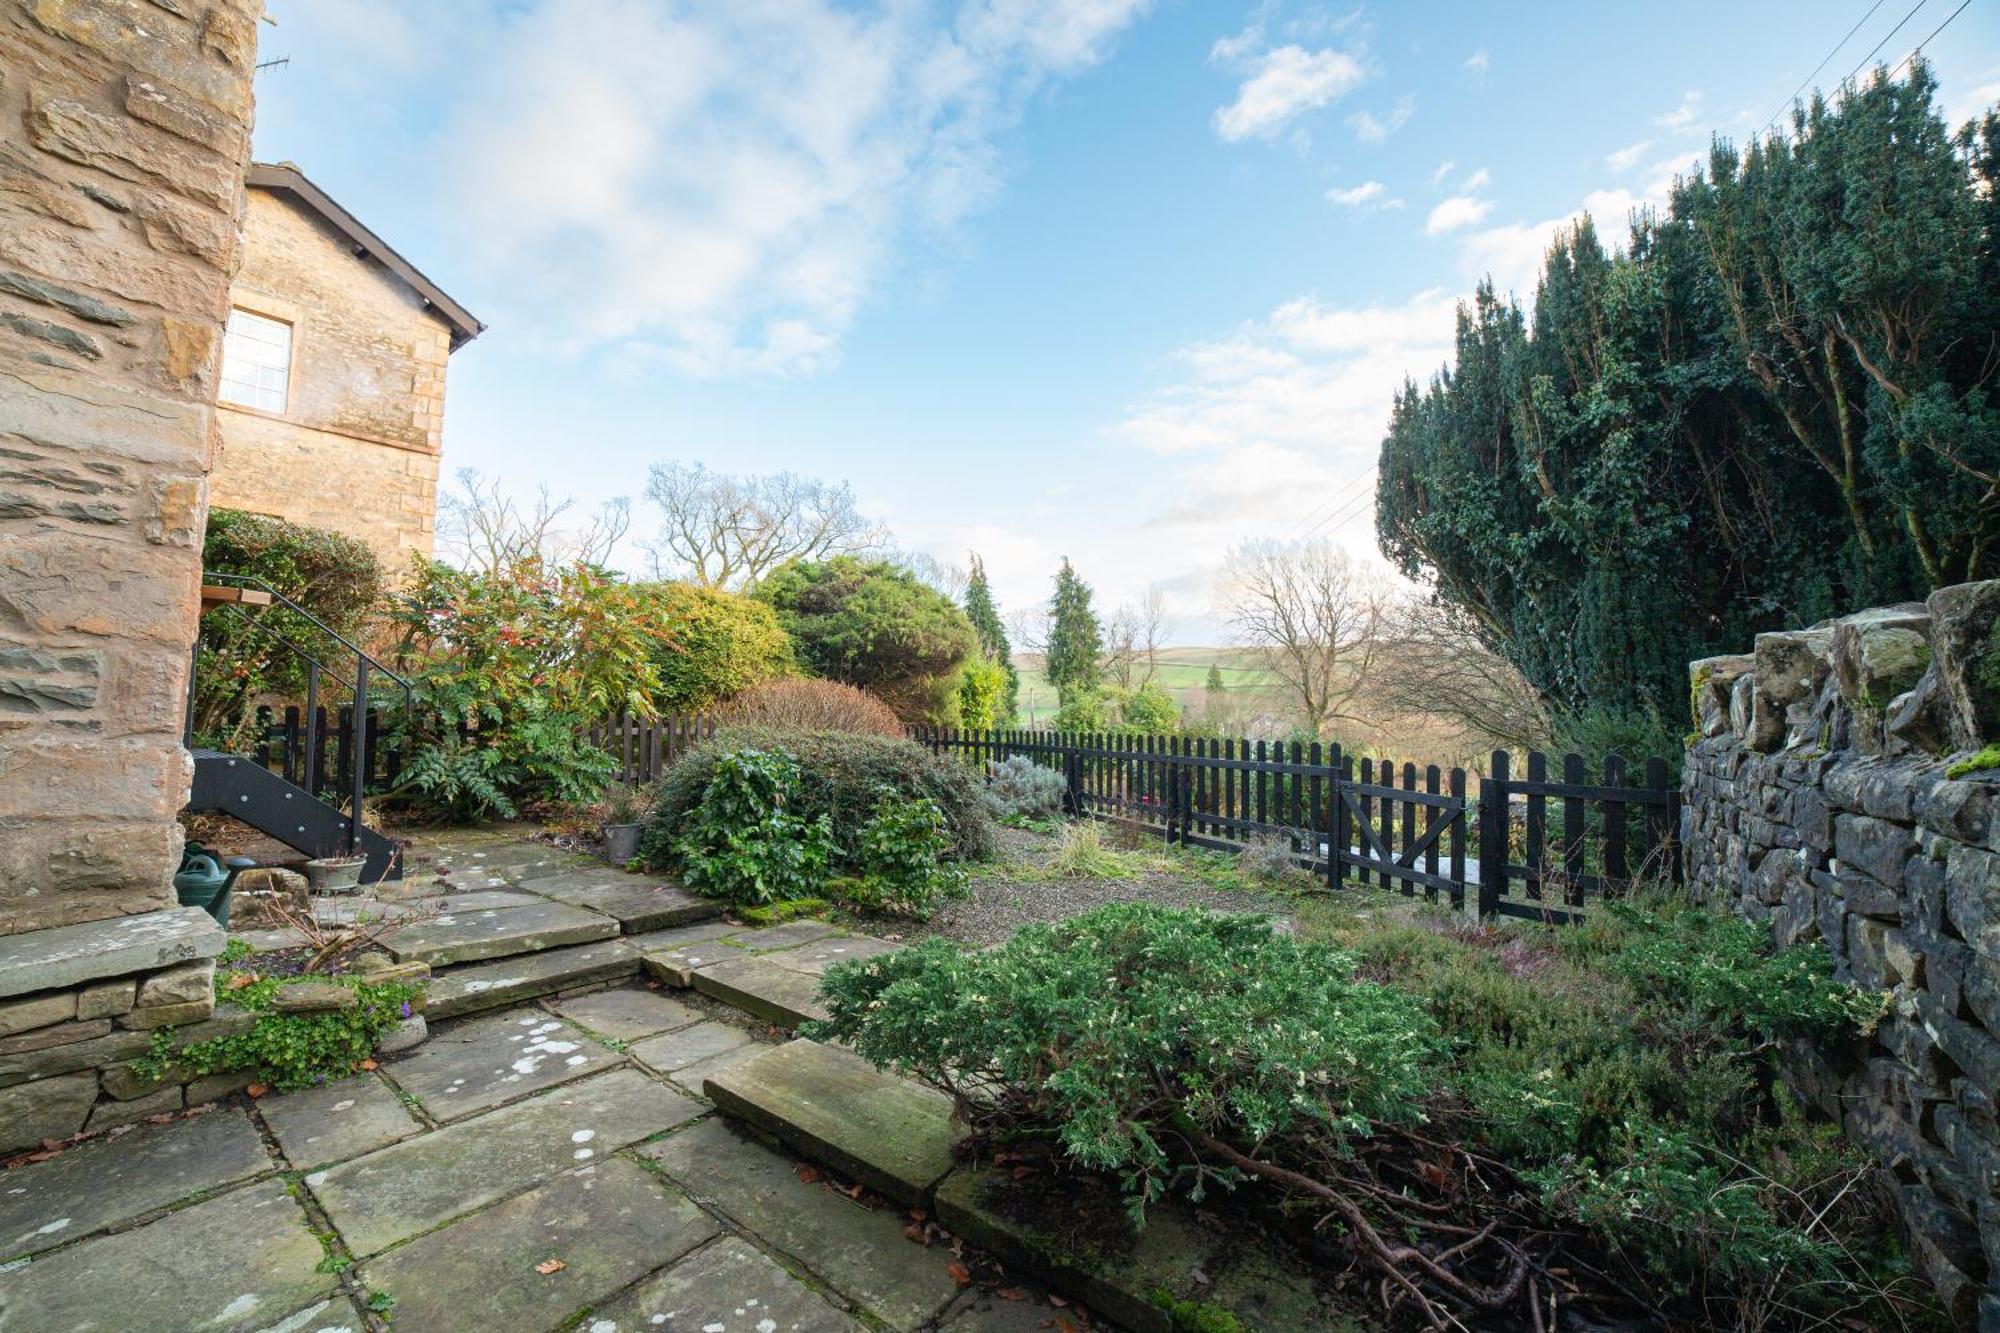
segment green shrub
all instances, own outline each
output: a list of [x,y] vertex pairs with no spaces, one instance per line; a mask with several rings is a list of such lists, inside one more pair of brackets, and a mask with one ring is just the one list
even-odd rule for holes
[[939,898],[963,896],[967,889],[967,874],[961,865],[945,861],[951,847],[949,825],[939,804],[927,797],[907,799],[885,791],[856,838],[855,868],[858,879],[846,896],[861,907],[924,919]]
[[323,1013],[299,1014],[275,1012],[270,1005],[279,988],[294,979],[218,967],[215,979],[218,1008],[233,1006],[257,1015],[251,1028],[237,1034],[175,1047],[172,1029],[156,1029],[148,1053],[133,1064],[141,1078],[187,1081],[212,1074],[246,1071],[282,1092],[345,1076],[371,1055],[380,1036],[410,1015],[420,988],[406,983],[374,984],[356,976],[314,976],[310,980],[349,986],[358,1000],[353,1008]]
[[1069,785],[1062,773],[1022,755],[1014,755],[991,765],[985,794],[988,807],[997,819],[1045,819],[1060,815]]
[[987,731],[1000,726],[1009,709],[1008,697],[1011,684],[1007,665],[975,655],[962,667],[956,690],[954,708],[956,725],[974,731]]
[[849,732],[903,738],[909,732],[893,709],[860,689],[834,681],[809,678],[794,678],[773,681],[752,687],[728,702],[717,714],[725,726],[760,727],[788,731]]
[[1429,1092],[1438,1045],[1435,1027],[1416,1001],[1387,986],[1357,978],[1351,955],[1274,933],[1265,919],[1119,903],[1056,924],[1029,926],[997,949],[975,952],[936,937],[883,958],[837,965],[824,978],[823,997],[832,1017],[806,1034],[851,1043],[862,1056],[943,1089],[975,1120],[990,1124],[998,1114],[1051,1132],[1079,1165],[1117,1173],[1136,1213],[1179,1184],[1199,1198],[1206,1174],[1224,1166],[1191,1144],[1196,1134],[1267,1154],[1282,1143],[1306,1152],[1335,1152],[1377,1122],[1413,1122]]
[[856,814],[873,809],[883,788],[904,799],[929,798],[941,809],[950,831],[952,857],[969,861],[989,860],[997,851],[996,831],[982,806],[977,778],[963,766],[941,759],[907,739],[849,733],[785,731],[752,727],[729,727],[682,758],[661,781],[640,851],[654,869],[671,870],[677,863],[674,840],[713,776],[720,756],[737,749],[783,749],[796,760],[800,776],[795,812],[809,822],[824,813],[834,828],[836,863],[853,864],[860,823]]
[[[211,509],[203,547],[203,569],[257,577],[298,603],[329,628],[355,641],[360,638],[383,590],[377,558],[365,543],[338,533],[226,508]],[[246,705],[272,694],[303,701],[308,663],[280,642],[280,635],[329,665],[338,664],[342,651],[337,643],[287,607],[274,606],[258,611],[219,606],[202,615],[195,715],[196,730],[208,740],[223,741],[223,732],[241,719]]]
[[660,709],[693,712],[706,711],[754,686],[792,674],[796,669],[791,642],[771,606],[750,598],[684,583],[636,584],[636,591],[655,605],[663,637],[653,653],[660,683],[655,702]]
[[740,905],[756,905],[810,896],[816,893],[825,877],[831,845],[831,817],[825,812],[806,819],[796,811],[800,779],[795,761],[783,751],[742,749],[720,754],[700,799],[681,825],[672,845],[684,879],[694,891]]
[[1146,681],[1123,697],[1118,703],[1122,729],[1141,735],[1170,735],[1178,729],[1182,711],[1173,696],[1156,681]]
[[838,555],[825,561],[790,563],[774,571],[757,586],[755,597],[773,607],[792,640],[801,663],[815,674],[862,688],[889,704],[905,723],[949,723],[956,714],[954,694],[961,665],[977,651],[977,638],[969,619],[954,603],[896,564]]

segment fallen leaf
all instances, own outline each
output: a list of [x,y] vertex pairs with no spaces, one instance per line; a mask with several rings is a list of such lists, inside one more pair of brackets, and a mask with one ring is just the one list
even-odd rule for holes
[[1027,1179],[1037,1174],[1037,1169],[1030,1166],[1019,1166],[1014,1168],[1011,1174],[1011,1178],[1016,1181]]
[[843,1192],[856,1201],[860,1201],[865,1191],[863,1185],[858,1183],[844,1189]]
[[254,984],[260,979],[256,973],[237,973],[232,975],[227,985],[227,989],[232,991],[242,989]]
[[549,1275],[564,1270],[567,1266],[563,1260],[551,1258],[535,1265],[535,1270],[538,1274]]
[[947,1264],[947,1274],[960,1286],[968,1285],[971,1281],[971,1274],[966,1265],[957,1261],[953,1261]]
[[1001,1299],[1014,1302],[1025,1300],[1027,1295],[1022,1289],[1010,1287],[997,1288],[996,1293]]
[[802,1183],[810,1185],[818,1182],[822,1178],[821,1171],[809,1165],[801,1164],[794,1167],[796,1176]]
[[1058,1308],[1066,1308],[1070,1303],[1068,1299],[1056,1293],[1050,1293],[1048,1297],[1049,1303]]
[[358,1068],[365,1071],[373,1071],[379,1067],[377,1062],[371,1058],[365,1058],[358,1063]]
[[919,1225],[914,1223],[905,1227],[903,1233],[907,1239],[914,1243],[923,1244],[928,1244],[924,1229]]
[[253,1082],[248,1084],[245,1090],[251,1098],[262,1098],[269,1090],[268,1085],[260,1082]]

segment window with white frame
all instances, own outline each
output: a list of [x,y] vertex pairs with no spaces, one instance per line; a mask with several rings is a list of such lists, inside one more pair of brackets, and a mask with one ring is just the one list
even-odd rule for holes
[[220,400],[280,414],[286,410],[292,334],[291,325],[234,307],[229,314],[225,335],[220,390]]

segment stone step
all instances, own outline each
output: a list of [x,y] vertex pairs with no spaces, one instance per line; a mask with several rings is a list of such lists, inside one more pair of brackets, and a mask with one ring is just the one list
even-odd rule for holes
[[768,957],[742,956],[736,956],[694,969],[691,980],[694,989],[731,1005],[751,1015],[784,1028],[795,1028],[807,1020],[829,1017],[818,998],[819,977],[785,967]]
[[944,1094],[881,1071],[847,1050],[800,1039],[710,1074],[703,1091],[723,1112],[896,1201],[914,1207],[928,1207],[934,1187],[953,1169],[952,1146],[963,1133],[952,1121],[952,1102]]
[[597,870],[538,878],[531,882],[532,891],[551,899],[614,917],[626,934],[638,934],[714,920],[723,914],[724,904],[692,893],[678,883],[652,881],[614,871]]
[[621,927],[614,918],[561,903],[546,901],[529,905],[450,913],[390,931],[380,941],[397,961],[424,961],[436,967],[544,951],[619,935]]
[[433,977],[426,991],[426,1014],[434,1020],[458,1016],[638,973],[641,955],[626,939],[613,939],[452,968]]

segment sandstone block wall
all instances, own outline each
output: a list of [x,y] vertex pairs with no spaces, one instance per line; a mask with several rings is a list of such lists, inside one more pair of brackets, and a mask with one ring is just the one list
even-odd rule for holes
[[216,370],[247,162],[259,0],[0,0],[0,564],[0,935],[169,906],[191,766],[179,743],[184,689],[195,626],[207,473],[215,449]]
[[351,244],[323,218],[284,193],[252,188],[247,199],[243,264],[230,294],[233,305],[292,325],[292,371],[286,411],[277,414],[221,403],[222,451],[211,481],[212,502],[329,529],[367,541],[392,577],[407,566],[411,551],[429,554],[433,544],[450,324],[378,261],[354,255]]
[[1898,1192],[1915,1256],[1962,1325],[2000,1331],[2000,919],[2000,749],[1983,749],[2000,741],[2000,580],[1941,589],[1925,602],[1875,609],[1792,633],[1759,635],[1751,654],[1696,661],[1690,673],[1697,731],[1686,758],[1682,830],[1691,884],[1699,895],[1770,925],[1780,943],[1823,939],[1844,979],[1891,994],[1890,1010],[1871,1042],[1841,1066],[1801,1057],[1794,1065],[1798,1089],[1877,1153]]

